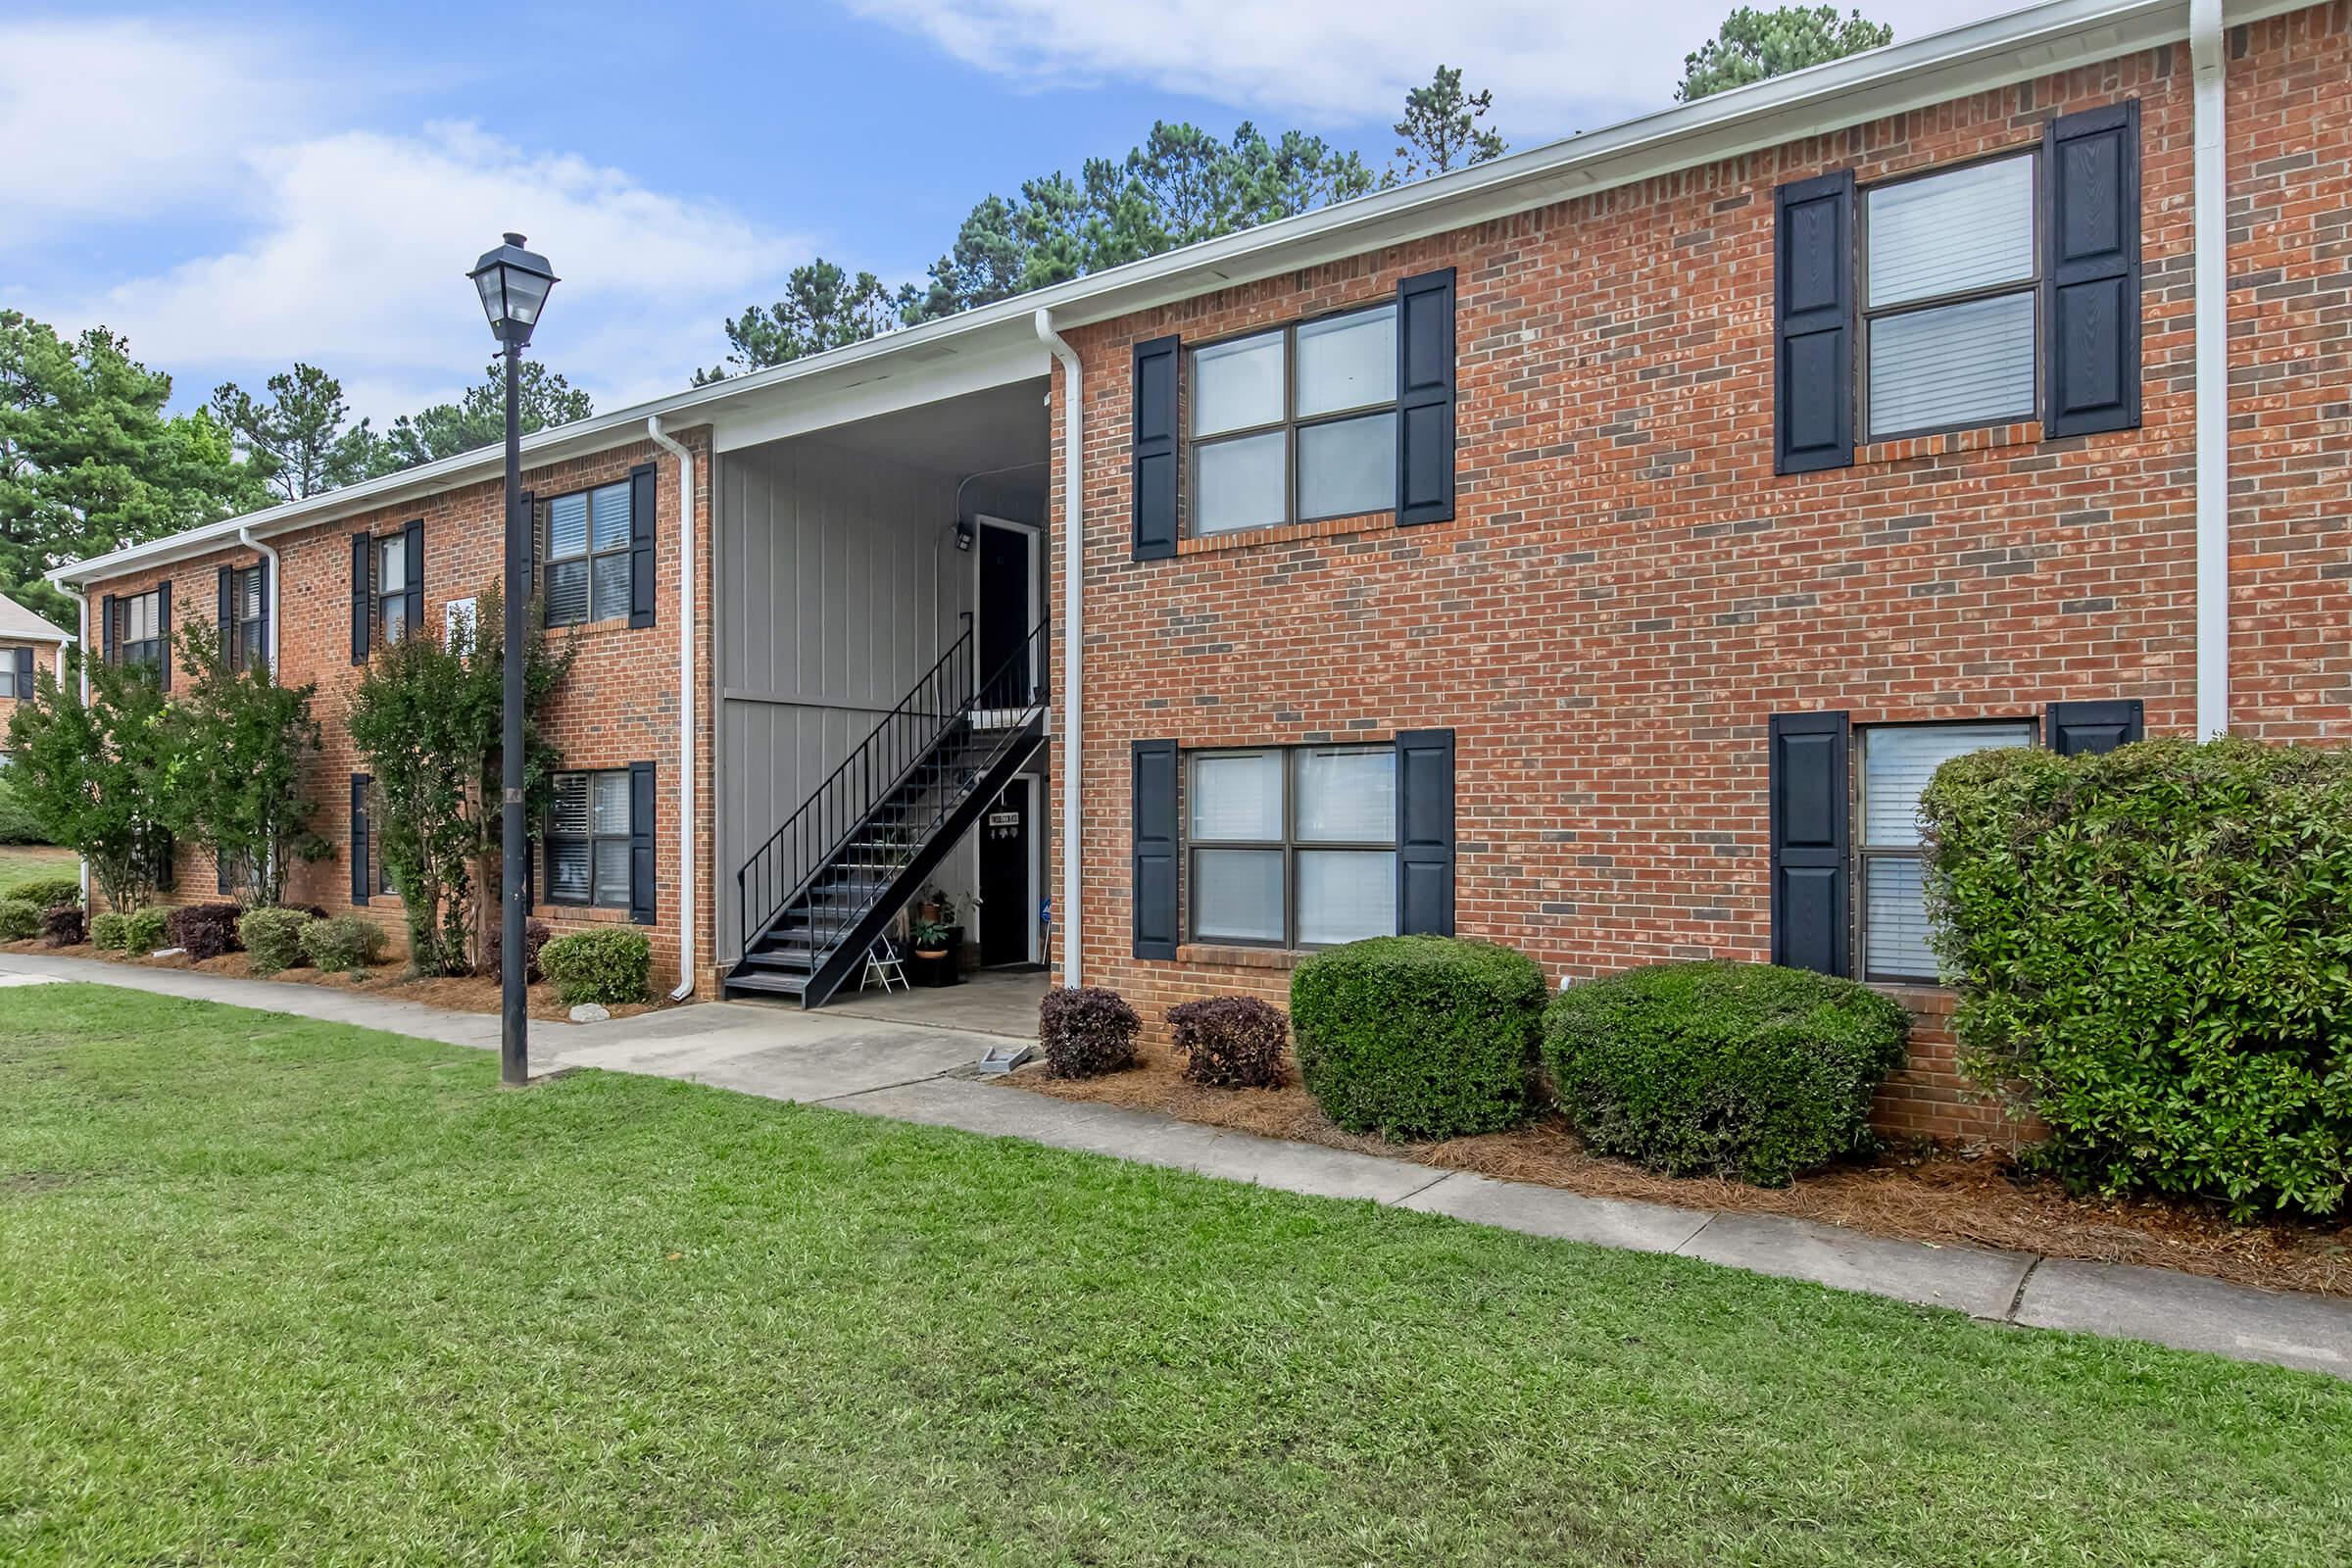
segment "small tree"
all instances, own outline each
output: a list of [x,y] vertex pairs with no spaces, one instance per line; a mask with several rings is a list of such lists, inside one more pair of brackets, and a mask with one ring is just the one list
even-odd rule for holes
[[[495,585],[479,593],[476,616],[447,632],[426,623],[376,653],[356,691],[348,725],[381,798],[372,826],[388,872],[406,906],[413,964],[423,974],[463,973],[472,966],[481,935],[481,914],[497,888],[502,760],[503,643],[494,629],[503,625],[503,597]],[[526,654],[526,812],[536,824],[548,803],[560,752],[546,737],[537,717],[569,671],[573,649],[549,646],[536,603],[525,617],[531,627]]]
[[1742,6],[1728,16],[1716,37],[1686,57],[1686,76],[1676,91],[1677,100],[1685,102],[1891,43],[1892,27],[1865,20],[1857,10],[1841,17],[1835,6],[1789,6],[1766,12]]
[[1408,90],[1403,118],[1391,127],[1399,140],[1393,164],[1383,176],[1383,188],[1496,159],[1506,151],[1506,143],[1498,131],[1478,124],[1492,109],[1493,91],[1464,92],[1460,69],[1439,65],[1430,84]]
[[181,669],[190,677],[190,691],[177,706],[183,746],[175,783],[176,814],[189,836],[210,848],[228,874],[228,888],[252,903],[281,905],[290,863],[319,859],[330,848],[309,825],[316,807],[301,791],[305,757],[319,752],[321,735],[311,710],[316,686],[280,687],[258,659],[239,671],[228,668],[217,627],[200,615],[191,618],[176,638]]
[[164,865],[162,855],[177,817],[174,794],[182,746],[177,718],[152,673],[142,665],[89,667],[91,694],[85,704],[75,683],[61,684],[45,670],[37,674],[34,698],[20,704],[8,727],[12,788],[55,843],[79,852],[112,908],[135,909],[155,893]]

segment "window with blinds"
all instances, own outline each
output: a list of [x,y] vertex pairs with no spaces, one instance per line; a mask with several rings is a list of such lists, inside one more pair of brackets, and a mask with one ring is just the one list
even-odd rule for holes
[[1948,760],[1985,750],[2034,745],[2035,728],[2030,721],[1873,727],[1862,732],[1859,905],[1864,978],[1936,982],[1939,970],[1930,940],[1919,810],[1922,796],[1937,768]]
[[143,594],[117,598],[114,660],[118,664],[125,666],[142,664],[157,669],[162,668],[166,634],[163,622],[162,596],[159,588]]
[[2036,407],[2038,247],[2035,215],[2036,157],[2031,151],[1879,185],[1866,192],[1863,211],[1863,295],[1866,333],[1864,406],[1871,440],[2033,417]]
[[630,774],[626,768],[589,772],[564,772],[554,775],[552,804],[544,839],[545,884],[549,903],[627,909],[630,906],[632,815]]
[[230,608],[234,618],[232,626],[223,629],[226,654],[232,668],[258,668],[266,662],[267,641],[265,567],[257,564],[235,571],[231,578]]
[[1187,787],[1192,936],[1198,941],[1290,947],[1326,947],[1396,932],[1396,779],[1394,748],[1303,747],[1192,754]]
[[629,615],[631,595],[631,484],[624,481],[551,499],[539,504],[539,548],[544,566],[545,623],[552,626],[576,625]]
[[1194,473],[1193,531],[1200,535],[1388,510],[1396,506],[1397,307],[1385,304],[1191,349],[1190,428]]

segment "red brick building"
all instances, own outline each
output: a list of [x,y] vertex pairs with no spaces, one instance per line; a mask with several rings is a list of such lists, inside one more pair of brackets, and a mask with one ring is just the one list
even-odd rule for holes
[[0,736],[5,734],[6,725],[18,703],[31,698],[39,672],[63,679],[67,649],[74,641],[71,635],[12,599],[0,595]]
[[[1238,990],[1280,1000],[1298,953],[1380,930],[1435,929],[1513,944],[1564,982],[1637,962],[1710,955],[1809,963],[1893,987],[1923,1014],[1912,1066],[1881,1103],[1888,1127],[1959,1134],[1990,1126],[1958,1093],[1925,942],[1913,806],[1936,760],[1984,744],[2107,745],[2139,733],[2352,737],[2352,93],[2348,7],[2057,0],[970,312],[956,318],[534,438],[527,483],[542,499],[653,468],[656,624],[592,624],[557,727],[582,769],[653,764],[654,931],[671,973],[687,926],[700,982],[821,997],[919,883],[978,897],[982,948],[1127,993],[1153,1021],[1170,1002]],[[488,454],[245,520],[282,559],[282,668],[333,697],[352,679],[353,542],[423,521],[423,615],[493,569],[497,487]],[[215,603],[217,570],[248,561],[217,528],[59,574],[118,608],[170,567],[176,605]],[[643,442],[651,416],[694,455],[694,657],[681,668],[677,461]],[[691,851],[671,818],[682,757],[695,780]],[[330,836],[352,843],[347,799],[326,798]]]

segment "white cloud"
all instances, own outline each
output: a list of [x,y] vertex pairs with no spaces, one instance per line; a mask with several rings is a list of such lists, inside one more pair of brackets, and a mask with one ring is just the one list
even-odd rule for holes
[[[1426,0],[1170,0],[1145,7],[1091,0],[848,0],[855,10],[923,37],[969,65],[1038,87],[1138,82],[1259,112],[1283,112],[1330,125],[1385,122],[1395,116],[1408,87],[1426,81],[1437,63],[1464,68],[1467,85],[1495,92],[1494,122],[1520,146],[1601,124],[1669,102],[1687,52],[1714,34],[1729,7],[1727,0],[1656,0],[1641,5],[1576,6],[1553,0],[1450,0],[1433,13]],[[2018,0],[1882,0],[1867,12],[1909,37],[2013,7]]]
[[355,409],[382,419],[457,390],[477,374],[493,350],[464,270],[507,229],[521,230],[562,275],[534,351],[610,409],[683,386],[695,365],[717,359],[719,320],[772,284],[807,250],[723,207],[652,190],[625,173],[569,156],[531,154],[464,124],[441,124],[414,137],[352,131],[251,153],[242,161],[252,232],[232,248],[48,307],[40,313],[68,322],[102,321],[127,336],[139,357],[161,367],[207,365],[256,376],[303,358],[341,376]]

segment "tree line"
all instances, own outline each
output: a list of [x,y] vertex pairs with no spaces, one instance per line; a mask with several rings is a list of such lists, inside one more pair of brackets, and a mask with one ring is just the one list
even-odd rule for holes
[[[202,409],[170,415],[172,377],[132,360],[125,340],[100,325],[70,338],[19,312],[0,310],[0,590],[64,627],[74,626],[74,603],[41,579],[50,567],[279,502],[302,498],[503,440],[503,383],[497,364],[459,399],[398,417],[383,429],[352,416],[338,378],[306,362],[267,378],[258,394],[224,382]],[[1493,92],[1468,90],[1458,69],[1439,65],[1430,81],[1407,92],[1389,164],[1376,172],[1360,155],[1295,128],[1270,135],[1247,121],[1223,137],[1187,122],[1159,122],[1122,158],[1098,158],[1021,182],[1015,195],[989,194],[973,206],[921,282],[891,283],[819,258],[793,270],[776,301],[751,305],[722,324],[727,346],[722,362],[695,372],[695,385],[829,350],[1102,270],[1500,157],[1508,144],[1492,123]],[[1676,96],[1683,102],[1890,42],[1892,29],[1824,5],[1735,10],[1713,38],[1688,56]],[[523,364],[521,419],[526,432],[591,416],[590,396],[539,362]]]

